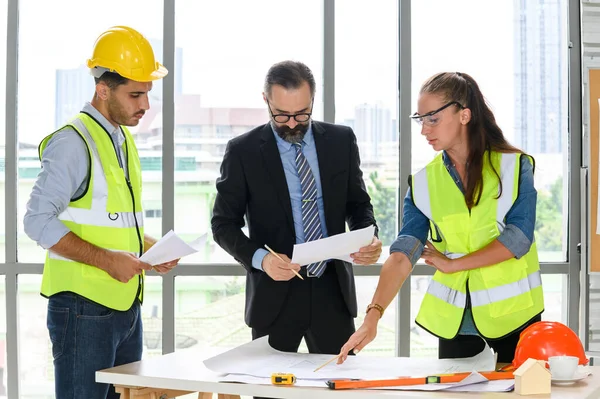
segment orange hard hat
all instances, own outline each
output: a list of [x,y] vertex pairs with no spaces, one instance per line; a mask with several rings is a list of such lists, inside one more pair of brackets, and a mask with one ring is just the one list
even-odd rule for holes
[[517,369],[529,358],[547,361],[549,357],[565,355],[579,357],[579,364],[584,365],[588,363],[583,346],[579,338],[574,331],[562,323],[551,321],[540,321],[529,326],[521,332],[519,340],[516,348],[515,355],[511,368]]

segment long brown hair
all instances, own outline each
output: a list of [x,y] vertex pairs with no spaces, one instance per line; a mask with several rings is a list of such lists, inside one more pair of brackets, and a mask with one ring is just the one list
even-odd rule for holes
[[421,87],[420,94],[429,94],[441,96],[446,103],[454,101],[471,110],[471,118],[467,125],[467,137],[469,150],[466,168],[467,183],[465,189],[465,200],[469,209],[478,204],[483,190],[483,175],[482,175],[485,151],[488,151],[488,160],[499,181],[499,188],[498,199],[502,193],[502,183],[499,173],[494,167],[491,161],[491,151],[506,153],[524,153],[521,150],[508,143],[496,121],[494,115],[474,79],[466,73],[454,72],[443,72],[435,75],[428,79]]

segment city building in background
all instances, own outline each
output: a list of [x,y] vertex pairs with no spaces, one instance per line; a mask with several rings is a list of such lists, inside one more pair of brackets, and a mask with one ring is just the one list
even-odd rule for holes
[[564,141],[568,127],[567,69],[564,65],[568,62],[567,53],[566,12],[563,2],[559,0],[531,1],[526,0],[514,0],[514,69],[515,101],[514,105],[515,115],[515,145],[532,154],[562,153]]
[[394,116],[396,112],[380,103],[365,103],[354,106],[354,117],[345,119],[339,122],[352,128],[356,136],[360,152],[361,166],[368,186],[371,174],[376,172],[378,180],[382,182],[385,187],[394,189],[397,185],[399,145],[398,141],[397,122]]

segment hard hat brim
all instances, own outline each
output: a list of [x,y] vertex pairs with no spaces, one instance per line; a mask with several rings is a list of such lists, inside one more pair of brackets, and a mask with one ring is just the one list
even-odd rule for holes
[[158,80],[164,78],[168,73],[168,71],[166,67],[165,67],[161,64],[157,62],[157,67],[158,67],[155,71],[151,73],[149,82],[150,81]]
[[[123,77],[133,81],[142,82],[148,82],[158,80],[164,78],[168,73],[168,69],[156,61],[156,69],[146,76],[133,76],[125,71],[120,71],[117,65],[111,65],[111,63],[106,61],[94,59],[88,59],[86,65],[91,69],[98,67],[105,68],[109,72],[113,72],[118,74]],[[96,76],[95,74],[92,76]]]

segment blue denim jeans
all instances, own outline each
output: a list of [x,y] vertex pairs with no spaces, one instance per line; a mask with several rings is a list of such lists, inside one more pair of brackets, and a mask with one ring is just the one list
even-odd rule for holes
[[141,360],[143,346],[140,304],[137,300],[128,311],[115,311],[71,293],[61,293],[51,296],[48,302],[47,325],[52,345],[55,376],[55,393],[57,399],[117,399],[121,396],[115,392],[112,386],[95,382],[95,371]]

